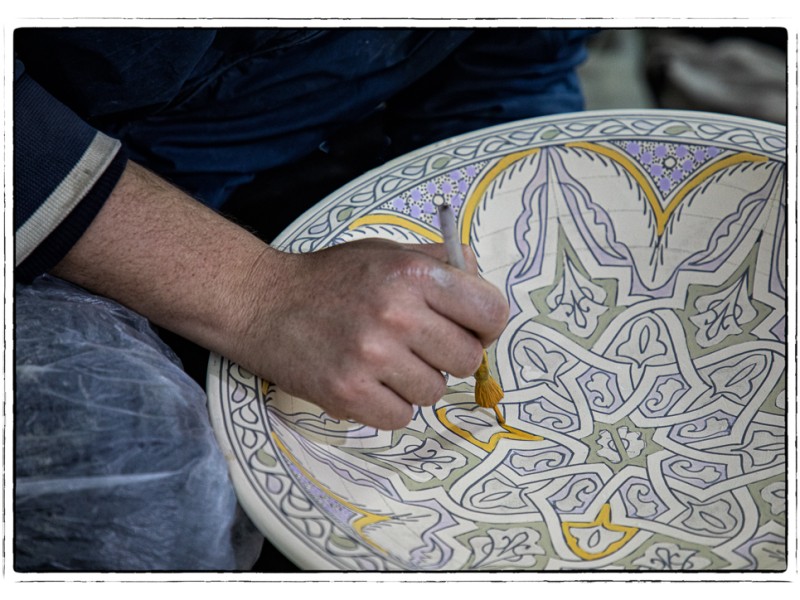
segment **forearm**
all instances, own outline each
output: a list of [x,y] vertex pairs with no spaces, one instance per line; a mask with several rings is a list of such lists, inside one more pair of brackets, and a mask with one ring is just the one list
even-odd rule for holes
[[[138,165],[130,162],[117,186],[86,232],[52,272],[56,275],[120,302],[149,318],[153,323],[175,332],[209,349],[229,355],[248,318],[245,311],[255,306],[255,302],[247,298],[255,265],[262,265],[278,253],[240,227],[230,222]],[[258,277],[269,276],[267,270]]]
[[306,254],[289,254],[278,251],[143,169],[131,163],[93,223],[53,272],[58,275],[125,304],[154,322],[228,358],[293,394],[322,406],[333,416],[352,418],[380,428],[404,427],[412,416],[412,405],[431,405],[444,394],[443,370],[463,378],[473,373],[480,362],[483,348],[498,336],[508,315],[508,305],[497,289],[475,276],[474,256],[470,273],[448,266],[442,245],[403,245],[385,240],[361,240]]

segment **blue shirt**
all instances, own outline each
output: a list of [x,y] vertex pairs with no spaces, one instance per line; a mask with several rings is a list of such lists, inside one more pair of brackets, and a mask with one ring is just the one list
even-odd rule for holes
[[297,160],[315,150],[337,132],[377,111],[382,111],[394,155],[469,130],[518,119],[582,109],[582,100],[574,67],[584,59],[587,32],[564,29],[486,28],[397,29],[391,28],[272,29],[58,28],[15,31],[16,68],[14,98],[14,208],[17,276],[28,280],[56,264],[87,228],[116,183],[128,158],[142,163],[213,208],[220,208],[233,191],[262,171]]

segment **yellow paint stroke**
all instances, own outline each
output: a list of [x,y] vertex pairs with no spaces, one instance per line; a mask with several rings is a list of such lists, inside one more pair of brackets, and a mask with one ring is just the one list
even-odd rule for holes
[[[540,152],[541,148],[534,148],[510,154],[502,158],[482,177],[475,190],[464,204],[460,214],[462,232],[461,235],[463,244],[469,244],[471,224],[477,205],[491,182],[510,166],[523,158]],[[442,242],[441,235],[436,231],[430,229],[416,221],[396,214],[374,213],[357,218],[348,226],[348,230],[354,230],[360,227],[370,225],[394,225],[415,232],[437,244]]]
[[[562,531],[568,545],[577,556],[584,560],[595,560],[612,554],[624,546],[639,530],[638,528],[618,525],[611,522],[611,509],[610,504],[604,504],[595,520],[589,523],[579,522],[562,522]],[[600,526],[606,530],[623,533],[623,537],[615,542],[609,544],[607,548],[601,552],[593,553],[587,552],[580,547],[578,539],[572,534],[572,529],[586,529]]]
[[617,163],[635,179],[644,193],[656,219],[656,230],[659,237],[663,234],[670,217],[690,191],[694,189],[716,173],[731,166],[745,162],[766,162],[768,157],[744,152],[738,153],[711,164],[700,170],[684,184],[668,204],[666,208],[662,207],[648,177],[640,170],[637,164],[621,152],[608,147],[589,142],[575,142],[566,144],[567,147],[573,147],[582,148],[603,155]]
[[[633,177],[643,191],[656,219],[656,230],[658,237],[662,236],[671,215],[690,192],[716,173],[731,166],[746,162],[758,163],[768,161],[767,157],[746,152],[738,153],[709,165],[699,171],[683,185],[665,208],[662,207],[647,175],[642,172],[634,161],[620,151],[591,142],[570,142],[565,147],[582,148],[602,155],[614,161]],[[535,148],[509,154],[500,159],[482,178],[463,206],[460,216],[461,224],[461,240],[464,245],[469,245],[472,222],[477,206],[488,188],[496,178],[513,164],[526,157],[540,152],[542,148]],[[417,233],[433,242],[441,243],[441,236],[418,222],[398,215],[377,213],[358,218],[349,225],[350,231],[366,225],[395,225]]]
[[431,230],[417,222],[407,218],[397,215],[381,213],[374,213],[359,218],[353,221],[348,227],[350,231],[366,225],[395,225],[416,233],[436,243],[441,243],[442,239],[439,233]]
[[528,156],[534,155],[540,151],[540,148],[535,148],[509,154],[501,159],[483,176],[475,189],[465,203],[461,211],[461,221],[462,233],[461,231],[462,244],[468,245],[470,240],[470,232],[473,216],[481,199],[489,186],[499,175],[514,163]]
[[317,487],[327,495],[353,512],[362,515],[351,524],[357,534],[368,544],[385,554],[389,554],[382,547],[370,540],[364,532],[367,527],[374,524],[385,521],[390,520],[390,517],[371,513],[356,506],[336,494],[323,485],[307,471],[293,455],[283,443],[274,431],[271,435],[276,445],[281,451],[303,474],[308,479]]
[[478,439],[468,431],[456,425],[447,418],[447,410],[454,405],[450,405],[437,409],[436,414],[440,422],[449,430],[476,446],[488,452],[492,452],[501,439],[507,439],[529,441],[543,441],[543,437],[512,427],[505,423],[499,426],[502,430],[491,435],[488,441],[484,442]]

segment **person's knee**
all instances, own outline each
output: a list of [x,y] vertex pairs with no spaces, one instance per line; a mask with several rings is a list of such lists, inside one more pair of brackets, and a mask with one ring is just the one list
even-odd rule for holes
[[102,570],[229,569],[238,567],[230,537],[238,508],[225,463],[208,420],[204,391],[182,371],[173,353],[160,341],[144,319],[113,302],[94,296],[62,282],[47,279],[17,290],[15,369],[15,535],[16,567],[21,570],[54,569]]

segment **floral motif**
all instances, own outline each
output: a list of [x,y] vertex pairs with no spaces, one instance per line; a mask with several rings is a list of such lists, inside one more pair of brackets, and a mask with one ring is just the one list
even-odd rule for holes
[[741,326],[755,319],[757,312],[750,301],[747,292],[747,279],[744,275],[740,280],[729,287],[718,292],[701,297],[696,300],[695,305],[698,314],[689,318],[698,328],[696,339],[699,346],[706,348],[720,343],[730,335],[736,335],[742,332]]
[[525,488],[498,476],[483,479],[465,498],[464,505],[480,512],[500,514],[511,512],[529,511],[530,505],[524,494]]
[[471,565],[471,569],[488,569],[492,570],[513,569],[528,569],[534,566],[536,562],[536,556],[545,554],[545,550],[538,545],[539,536],[537,532],[531,530],[518,528],[503,529],[490,529],[485,536],[475,536],[470,539],[470,544],[476,559]]
[[435,478],[439,480],[446,480],[453,470],[464,467],[467,462],[464,456],[457,452],[443,448],[437,440],[430,438],[422,440],[406,434],[400,439],[395,447],[382,452],[369,453],[374,457],[395,465],[403,472],[415,480],[425,482]]
[[518,367],[518,376],[522,386],[543,381],[554,382],[560,371],[567,365],[567,360],[564,354],[558,350],[553,350],[553,346],[545,340],[531,337],[526,337],[518,341],[513,349],[514,362]]
[[606,295],[604,290],[577,272],[571,262],[565,256],[562,277],[555,288],[546,298],[547,304],[551,310],[549,318],[566,323],[570,332],[584,338],[591,336],[597,327],[599,316],[607,311],[607,307],[603,305]]
[[673,543],[657,543],[647,548],[644,556],[632,562],[643,570],[674,571],[683,571],[700,570],[710,565],[710,560],[699,556],[696,550],[683,549]]
[[648,315],[636,320],[629,329],[627,337],[618,345],[617,354],[621,357],[629,360],[640,368],[649,364],[653,365],[666,362],[669,358],[669,345],[663,339],[663,332],[661,324]]
[[621,426],[615,431],[616,436],[612,434],[610,430],[606,429],[601,429],[596,441],[599,447],[597,454],[608,461],[616,464],[628,459],[637,458],[645,447],[642,436],[639,432],[629,430],[627,426]]
[[771,513],[775,515],[783,514],[786,509],[786,485],[782,482],[775,482],[765,487],[761,493],[762,498],[769,504]]

